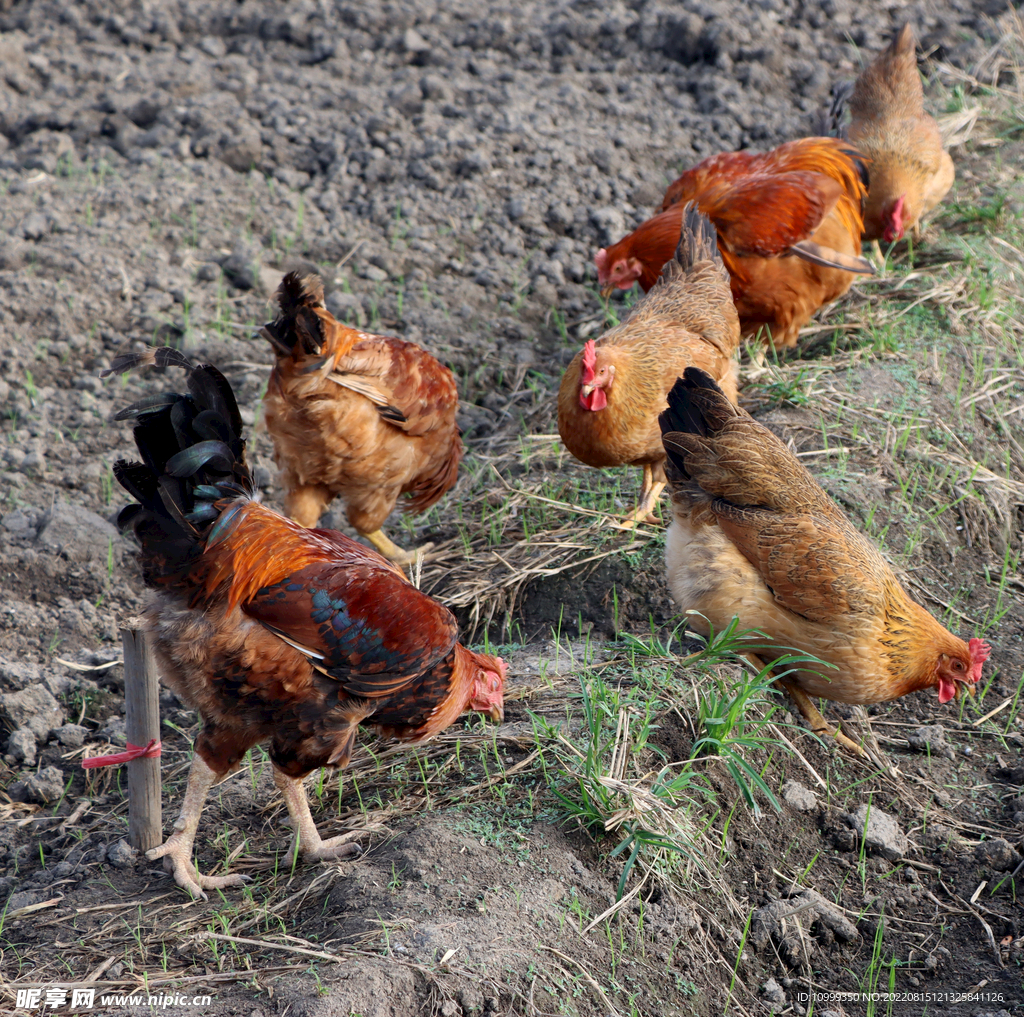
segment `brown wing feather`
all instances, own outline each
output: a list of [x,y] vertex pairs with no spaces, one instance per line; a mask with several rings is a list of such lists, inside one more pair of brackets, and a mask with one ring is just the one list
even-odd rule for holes
[[357,343],[338,366],[373,379],[388,396],[390,404],[398,408],[406,420],[395,424],[406,434],[437,446],[437,453],[430,457],[429,464],[403,492],[411,495],[402,507],[410,514],[424,511],[437,502],[455,483],[464,449],[455,419],[458,411],[458,394],[452,372],[415,344],[391,337],[372,337]]
[[794,172],[778,177],[755,177],[710,190],[699,198],[700,206],[714,222],[720,237],[733,251],[742,255],[768,257],[780,255],[793,244],[811,236],[845,190],[839,182],[818,172]]
[[400,428],[408,435],[422,435],[447,425],[458,411],[458,393],[452,373],[427,352],[414,344],[394,337],[364,335],[364,339],[353,345],[350,351],[338,361],[337,370],[357,375],[372,382],[393,406],[397,407],[406,419]]
[[738,549],[757,570],[777,601],[789,610],[814,622],[826,622],[840,615],[863,614],[882,611],[886,603],[883,577],[889,572],[877,551],[843,520],[796,514],[782,514],[766,509],[740,507],[716,498],[711,507],[720,527]]

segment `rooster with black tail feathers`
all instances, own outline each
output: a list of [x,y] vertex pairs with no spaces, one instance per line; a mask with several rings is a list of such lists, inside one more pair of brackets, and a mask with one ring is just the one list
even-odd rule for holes
[[345,767],[361,724],[407,743],[421,743],[445,729],[468,709],[502,720],[505,665],[499,658],[472,652],[458,642],[456,621],[447,609],[411,585],[397,567],[372,550],[339,533],[303,527],[262,504],[245,461],[241,418],[229,383],[214,366],[196,365],[176,350],[165,348],[119,356],[105,375],[150,365],[185,369],[188,390],[144,398],[118,414],[118,419],[136,419],[134,435],[142,462],[116,462],[115,477],[137,502],[123,510],[118,523],[137,537],[145,583],[153,592],[144,615],[164,682],[203,717],[180,816],[166,842],[147,854],[150,859],[162,858],[178,884],[195,896],[241,883],[241,875],[205,876],[193,866],[192,851],[202,809],[210,787],[240,765],[249,748],[265,744],[304,859],[339,859],[358,852],[358,846],[339,838],[322,840],[310,812],[302,778],[321,766]]

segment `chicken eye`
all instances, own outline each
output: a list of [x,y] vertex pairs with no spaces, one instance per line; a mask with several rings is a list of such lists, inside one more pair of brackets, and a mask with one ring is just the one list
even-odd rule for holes
[[964,663],[960,660],[955,660],[953,666],[955,671],[962,672],[966,670]]

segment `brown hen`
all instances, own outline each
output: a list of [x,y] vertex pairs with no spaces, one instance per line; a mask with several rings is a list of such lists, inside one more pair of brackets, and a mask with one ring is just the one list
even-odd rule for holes
[[765,634],[749,636],[750,647],[769,662],[797,649],[835,667],[820,672],[807,668],[787,674],[783,682],[815,731],[831,733],[808,696],[855,704],[882,703],[922,689],[936,688],[941,704],[977,683],[990,648],[978,638],[965,644],[910,598],[877,548],[857,531],[794,455],[774,434],[732,403],[708,374],[689,367],[670,393],[661,420],[674,517],[666,537],[666,563],[670,590],[680,610],[695,612],[690,624],[707,636],[709,623],[719,633],[738,617],[740,628]]
[[409,496],[403,507],[408,514],[428,510],[455,484],[463,448],[457,423],[458,395],[453,373],[415,343],[352,329],[336,321],[325,307],[319,278],[288,273],[277,294],[282,313],[258,332],[271,343],[276,359],[265,397],[265,418],[286,491],[285,512],[303,526],[312,527],[335,496],[345,501],[348,522],[390,560],[406,565],[432,544],[408,553],[396,546],[380,529],[402,494]]
[[937,122],[924,111],[922,83],[917,65],[915,37],[909,23],[899,31],[891,44],[857,77],[849,101],[851,121],[846,130],[847,137],[870,161],[870,182],[864,209],[864,239],[891,242],[901,239],[908,228],[918,234],[922,217],[936,207],[952,186],[955,175],[953,161],[944,149]]
[[666,406],[665,396],[679,375],[688,365],[697,365],[711,373],[734,401],[737,395],[735,355],[739,342],[739,323],[716,242],[714,225],[691,204],[681,211],[683,226],[675,258],[666,264],[660,281],[637,303],[626,320],[596,342],[589,340],[568,366],[558,394],[558,431],[571,454],[593,467],[643,466],[643,484],[638,507],[626,523],[641,521],[651,513],[665,485],[663,450],[657,416]]

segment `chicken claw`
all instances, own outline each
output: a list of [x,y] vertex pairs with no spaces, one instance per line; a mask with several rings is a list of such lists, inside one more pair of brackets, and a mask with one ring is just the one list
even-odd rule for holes
[[324,841],[317,837],[318,843],[311,846],[307,839],[300,850],[305,861],[331,861],[357,857],[364,851],[358,842],[344,841],[345,835],[341,835]]
[[244,884],[250,878],[239,874],[219,876],[205,876],[198,872],[192,861],[193,845],[204,803],[210,788],[217,779],[218,775],[197,752],[193,757],[181,811],[174,825],[174,832],[163,844],[146,852],[147,859],[154,861],[163,857],[165,870],[172,873],[177,884],[188,891],[193,898],[208,899],[204,889],[217,889]]
[[654,471],[651,465],[645,464],[643,468],[643,480],[638,504],[636,510],[622,520],[619,527],[634,528],[642,523],[657,524],[661,521],[654,514],[654,510],[666,485],[666,480],[654,481]]
[[884,274],[887,264],[887,259],[885,255],[882,251],[878,240],[871,241],[871,248],[873,259],[878,268],[879,274]]
[[396,545],[382,530],[378,529],[372,533],[364,535],[384,557],[398,565],[412,565],[426,553],[434,547],[434,543],[427,543],[412,551],[406,551]]
[[241,885],[249,881],[250,877],[240,874],[229,874],[221,876],[210,876],[199,873],[192,861],[193,838],[182,831],[173,834],[159,847],[146,852],[146,858],[153,861],[162,857],[165,870],[173,874],[176,883],[190,894],[194,899],[200,898],[208,900],[207,889],[218,889]]
[[801,689],[794,684],[780,679],[776,682],[776,686],[786,690],[809,725],[812,732],[820,737],[826,736],[833,737],[843,747],[855,755],[862,758],[870,758],[868,753],[861,745],[854,741],[838,729],[834,730],[827,723],[808,695]]
[[297,839],[299,852],[305,861],[324,860],[337,860],[353,857],[363,853],[359,843],[345,840],[346,834],[325,840],[320,837],[311,814],[305,789],[301,779],[292,778],[275,767],[273,776],[275,785],[282,794],[291,819],[294,835]]

